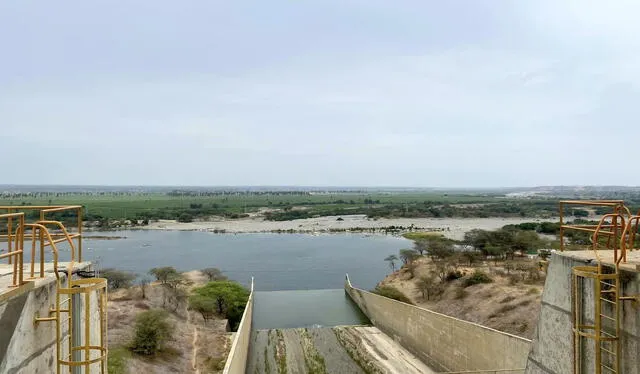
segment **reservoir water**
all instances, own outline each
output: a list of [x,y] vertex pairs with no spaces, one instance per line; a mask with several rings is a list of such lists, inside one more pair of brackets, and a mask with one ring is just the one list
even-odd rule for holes
[[369,324],[368,319],[345,293],[344,289],[333,289],[329,290],[287,291],[255,292],[253,322],[252,328],[258,330],[262,329],[312,327],[330,327],[348,325],[364,325]]
[[[400,249],[411,247],[411,242],[405,239],[391,236],[354,234],[315,235],[297,234],[216,234],[207,232],[135,230],[108,233],[108,235],[127,237],[126,239],[108,240],[96,240],[84,239],[83,244],[83,258],[96,262],[100,268],[112,267],[145,275],[152,267],[171,266],[183,271],[213,267],[221,269],[229,278],[248,285],[251,277],[255,277],[255,291],[342,289],[345,274],[349,273],[352,282],[360,288],[371,289],[391,271],[383,259],[390,254],[397,254]],[[61,250],[61,260],[68,258],[68,252]]]

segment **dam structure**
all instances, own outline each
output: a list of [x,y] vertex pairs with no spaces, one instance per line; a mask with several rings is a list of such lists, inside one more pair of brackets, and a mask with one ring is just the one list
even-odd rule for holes
[[[567,374],[640,373],[640,240],[637,236],[640,222],[640,212],[634,216],[621,200],[560,201],[560,248],[540,263],[547,273],[537,326],[532,340],[526,339],[381,296],[357,287],[357,280],[345,275],[343,289],[255,292],[252,280],[250,295],[237,331],[233,336],[230,351],[223,372],[232,374],[257,373],[401,373]],[[14,374],[49,373],[107,373],[108,365],[106,298],[107,280],[96,276],[92,264],[82,257],[82,206],[0,206],[0,344],[0,373]],[[565,211],[579,205],[602,214],[596,221],[565,221]],[[563,237],[571,230],[587,234],[590,244],[580,248]]]
[[[349,277],[345,276],[344,293],[368,320],[366,325],[314,326],[278,328],[251,325],[260,319],[261,308],[253,304],[256,293],[252,294],[225,368],[225,373],[387,373],[404,373],[567,374],[640,373],[640,255],[637,237],[640,213],[633,215],[621,200],[560,201],[560,250],[554,251],[549,259],[541,262],[547,273],[542,299],[542,306],[533,341],[384,297],[353,286]],[[578,206],[606,211],[595,222],[565,222],[565,208]],[[569,250],[564,234],[570,230],[588,233],[590,244],[581,250]],[[288,308],[297,308],[292,302]]]
[[[107,335],[106,302],[107,280],[95,277],[91,263],[83,261],[82,248],[82,206],[0,206],[0,239],[4,250],[0,255],[0,259],[6,259],[0,266],[0,374],[32,373],[107,373]],[[62,250],[70,260],[65,262],[59,261]]]

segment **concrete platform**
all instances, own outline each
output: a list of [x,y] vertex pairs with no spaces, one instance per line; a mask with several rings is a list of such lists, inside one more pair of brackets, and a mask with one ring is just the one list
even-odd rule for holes
[[[595,252],[592,250],[582,250],[578,251],[574,251],[554,252],[561,256],[570,258],[581,261],[592,261],[593,265],[597,264]],[[627,251],[627,258],[626,263],[622,262],[620,264],[620,269],[636,272],[640,272],[640,250],[636,250],[632,251]],[[614,257],[614,250],[599,250],[598,254],[603,263],[608,265],[615,266]],[[620,251],[618,251],[618,256],[620,256]]]
[[[56,281],[52,262],[48,262],[44,264],[45,277],[43,278],[30,279],[30,265],[23,265],[23,274],[24,280],[28,282],[21,287],[11,287],[13,280],[13,265],[6,264],[5,260],[0,266],[0,302],[19,295],[33,288]],[[84,270],[89,268],[91,264],[90,262],[82,262],[80,263],[74,263],[74,270]],[[69,266],[70,262],[58,262],[58,270],[65,270]],[[36,274],[39,274],[39,264],[36,264]]]
[[430,374],[434,372],[417,358],[375,327],[361,326],[343,326],[331,328],[307,328],[258,330],[252,332],[250,353],[246,373],[254,374],[261,373],[348,373],[363,374],[372,372],[405,374],[420,373]]

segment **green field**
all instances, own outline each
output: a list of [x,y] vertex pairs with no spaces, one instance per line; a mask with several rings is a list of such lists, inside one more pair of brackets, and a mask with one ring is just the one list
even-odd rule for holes
[[371,217],[440,217],[551,216],[557,210],[556,199],[508,199],[499,194],[457,194],[428,192],[358,193],[311,193],[297,192],[251,193],[247,192],[229,193],[122,193],[95,193],[91,194],[63,192],[43,193],[1,198],[0,204],[13,206],[28,205],[81,205],[85,207],[86,220],[153,219],[177,219],[187,222],[194,218],[216,215],[238,218],[262,208],[269,208],[274,211],[266,214],[266,219],[285,220],[330,215],[365,214]]

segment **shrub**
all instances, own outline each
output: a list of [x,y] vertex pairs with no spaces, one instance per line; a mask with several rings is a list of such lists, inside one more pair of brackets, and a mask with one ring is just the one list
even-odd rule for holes
[[134,274],[122,271],[117,270],[113,268],[107,268],[100,271],[100,276],[107,279],[108,288],[111,290],[122,288],[127,288],[131,287],[133,281],[136,278]]
[[249,297],[249,291],[237,282],[231,281],[214,281],[193,290],[194,294],[190,297],[189,301],[191,308],[201,313],[206,320],[208,315],[212,315],[213,313],[217,313],[228,319],[232,329],[236,329],[240,322],[247,302]]
[[445,279],[447,281],[451,281],[459,279],[463,277],[464,277],[464,273],[458,270],[452,270],[448,272],[447,273]]
[[531,295],[536,294],[540,293],[538,292],[540,291],[536,288],[535,287],[531,287],[527,292],[527,294]]
[[171,338],[173,331],[173,327],[167,319],[169,314],[166,311],[158,309],[154,309],[139,313],[136,318],[134,338],[129,348],[135,353],[143,355],[153,355],[162,350],[165,342]]
[[227,280],[227,277],[222,274],[222,271],[217,268],[211,268],[213,267],[209,268],[201,269],[201,273],[208,277],[209,282],[210,281],[214,281]]
[[396,288],[392,286],[377,286],[372,292],[379,295],[409,304],[413,304],[409,298]]
[[463,281],[463,287],[468,287],[477,284],[485,283],[489,283],[493,282],[492,278],[487,274],[484,272],[480,270],[475,270],[470,276],[466,277]]
[[183,223],[188,223],[193,221],[193,217],[191,214],[187,213],[182,213],[178,216],[177,221]]
[[130,353],[124,348],[119,347],[117,348],[110,348],[108,354],[108,369],[107,367],[108,374],[122,374],[127,372],[127,362],[130,357]]

